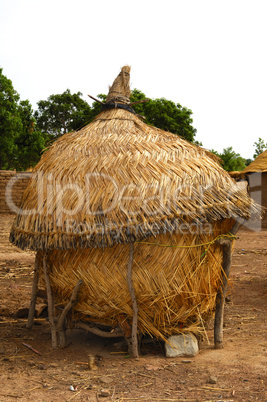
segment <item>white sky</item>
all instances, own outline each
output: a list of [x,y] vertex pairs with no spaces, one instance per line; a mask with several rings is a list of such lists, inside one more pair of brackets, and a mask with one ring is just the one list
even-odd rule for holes
[[266,115],[267,107],[267,60],[266,51],[267,29],[266,17],[267,5],[266,0],[139,0],[133,1],[117,0],[0,0],[0,66],[22,99],[28,99],[35,110],[37,101],[45,99],[52,94],[62,93],[68,88],[73,92],[81,91],[91,105],[87,94],[95,95],[106,92],[123,65],[131,64],[131,87],[139,89],[151,98],[166,98],[193,110],[193,125],[197,130],[196,139],[202,142],[204,147],[222,152],[224,148],[231,146],[245,158],[252,158],[254,151],[253,143],[260,137],[267,141]]

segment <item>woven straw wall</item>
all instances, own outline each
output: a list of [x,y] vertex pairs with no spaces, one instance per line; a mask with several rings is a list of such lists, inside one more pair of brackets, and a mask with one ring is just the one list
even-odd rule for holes
[[[135,242],[134,249],[133,281],[139,307],[138,320],[138,329],[140,333],[153,335],[158,338],[163,339],[172,334],[189,331],[197,334],[204,331],[203,323],[210,318],[214,310],[216,294],[221,282],[221,274],[222,254],[220,246],[213,244],[207,244],[222,233],[226,233],[232,228],[233,220],[225,220],[214,225],[212,234],[178,234],[174,235],[166,234],[148,238],[145,242]],[[131,323],[132,317],[132,303],[127,284],[127,266],[129,255],[129,245],[117,245],[111,248],[99,249],[56,250],[49,251],[47,257],[53,291],[57,305],[61,307],[65,305],[69,299],[75,285],[79,279],[83,279],[84,283],[80,291],[79,299],[71,318],[72,322],[79,320],[95,322],[112,326],[117,326],[118,317],[124,316]],[[36,253],[41,262],[43,251]]]

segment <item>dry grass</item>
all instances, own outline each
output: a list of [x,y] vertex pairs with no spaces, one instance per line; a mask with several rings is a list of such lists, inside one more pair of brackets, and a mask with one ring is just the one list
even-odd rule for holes
[[254,161],[241,172],[240,173],[244,174],[256,172],[267,172],[267,150],[266,150],[259,155],[258,155]]
[[[156,240],[152,237],[146,242],[135,243],[134,252],[133,281],[139,309],[138,316],[138,329],[140,333],[147,334],[163,339],[172,334],[189,331],[197,334],[205,332],[203,325],[212,315],[215,305],[216,294],[221,283],[221,269],[222,257],[221,248],[215,244],[196,247],[196,245],[210,242],[219,234],[228,232],[232,224],[230,220],[226,220],[215,225],[213,234],[207,235],[173,235],[167,234],[158,236]],[[118,317],[124,317],[131,323],[133,314],[132,309],[132,303],[127,284],[127,265],[129,254],[128,246],[123,245],[117,245],[111,248],[105,249],[54,250],[48,254],[48,264],[50,268],[50,278],[57,305],[62,306],[66,304],[78,280],[83,279],[84,283],[80,291],[79,301],[75,307],[71,318],[72,322],[81,320],[113,326],[117,326]],[[38,251],[38,256],[41,262],[43,253]],[[153,243],[168,245],[172,247],[163,247]]]
[[36,250],[53,249],[64,249],[111,246],[132,241],[137,241],[149,236],[172,231],[174,227],[186,222],[213,222],[232,217],[248,219],[254,214],[258,213],[258,208],[246,193],[239,189],[234,181],[222,167],[203,150],[172,134],[147,125],[132,113],[121,109],[114,109],[103,112],[89,125],[79,131],[64,135],[43,155],[25,192],[22,207],[37,212],[27,215],[18,215],[12,230],[11,240],[19,247]]
[[109,92],[106,101],[107,103],[111,102],[115,102],[130,103],[130,93],[131,93],[129,80],[130,72],[131,69],[130,66],[123,66],[120,73],[118,76],[114,81],[112,85],[109,89]]

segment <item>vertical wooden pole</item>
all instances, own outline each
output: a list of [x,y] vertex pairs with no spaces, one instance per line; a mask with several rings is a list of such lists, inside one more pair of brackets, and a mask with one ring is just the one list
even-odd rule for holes
[[53,348],[57,348],[58,344],[57,339],[57,334],[55,322],[54,317],[54,304],[51,286],[49,275],[47,268],[47,263],[46,259],[48,253],[44,252],[43,261],[43,268],[46,286],[47,293],[48,307],[48,313],[49,321],[51,329],[52,346]]
[[[216,349],[223,348],[223,323],[224,313],[225,299],[230,271],[231,267],[232,251],[232,241],[227,239],[219,239],[216,243],[221,245],[223,253],[222,274],[222,285],[219,290],[216,297],[216,306],[214,328],[214,344]],[[232,235],[236,234],[242,224],[242,223],[237,221],[232,228],[230,232]]]
[[224,313],[225,299],[230,271],[231,265],[231,240],[224,240],[224,243],[222,244],[223,256],[222,272],[223,276],[222,281],[222,285],[217,294],[216,301],[216,307],[214,327],[214,340],[215,348],[218,349],[223,348],[223,317]]
[[31,329],[33,325],[34,320],[35,310],[37,296],[39,277],[39,266],[37,258],[37,256],[36,255],[35,259],[34,278],[33,279],[32,290],[30,306],[29,310],[28,319],[26,326],[27,329]]
[[130,243],[130,250],[128,264],[127,275],[127,279],[128,287],[130,292],[133,310],[132,330],[131,339],[131,348],[132,356],[135,358],[139,358],[138,347],[137,326],[138,322],[138,307],[132,280],[132,270],[134,251],[134,243]]

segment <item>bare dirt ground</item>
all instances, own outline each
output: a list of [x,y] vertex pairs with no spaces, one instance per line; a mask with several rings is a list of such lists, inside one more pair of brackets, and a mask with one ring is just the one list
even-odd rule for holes
[[[0,214],[0,382],[0,401],[173,401],[267,401],[266,389],[267,369],[266,314],[267,296],[266,292],[267,240],[267,231],[255,232],[244,229],[239,230],[234,252],[231,279],[225,312],[224,349],[216,351],[213,347],[213,329],[206,330],[210,341],[204,341],[201,345],[200,353],[194,358],[165,358],[162,343],[144,343],[139,361],[128,357],[124,349],[117,344],[120,339],[112,340],[104,340],[82,331],[75,330],[70,334],[71,344],[63,350],[52,350],[51,345],[49,324],[45,318],[36,319],[33,329],[29,330],[25,328],[26,318],[18,316],[18,309],[29,305],[34,262],[34,253],[25,253],[8,243],[9,230],[14,217]],[[93,370],[88,370],[88,354],[95,355],[98,363]],[[77,390],[71,392],[70,387]],[[36,352],[28,348],[33,347]]]

